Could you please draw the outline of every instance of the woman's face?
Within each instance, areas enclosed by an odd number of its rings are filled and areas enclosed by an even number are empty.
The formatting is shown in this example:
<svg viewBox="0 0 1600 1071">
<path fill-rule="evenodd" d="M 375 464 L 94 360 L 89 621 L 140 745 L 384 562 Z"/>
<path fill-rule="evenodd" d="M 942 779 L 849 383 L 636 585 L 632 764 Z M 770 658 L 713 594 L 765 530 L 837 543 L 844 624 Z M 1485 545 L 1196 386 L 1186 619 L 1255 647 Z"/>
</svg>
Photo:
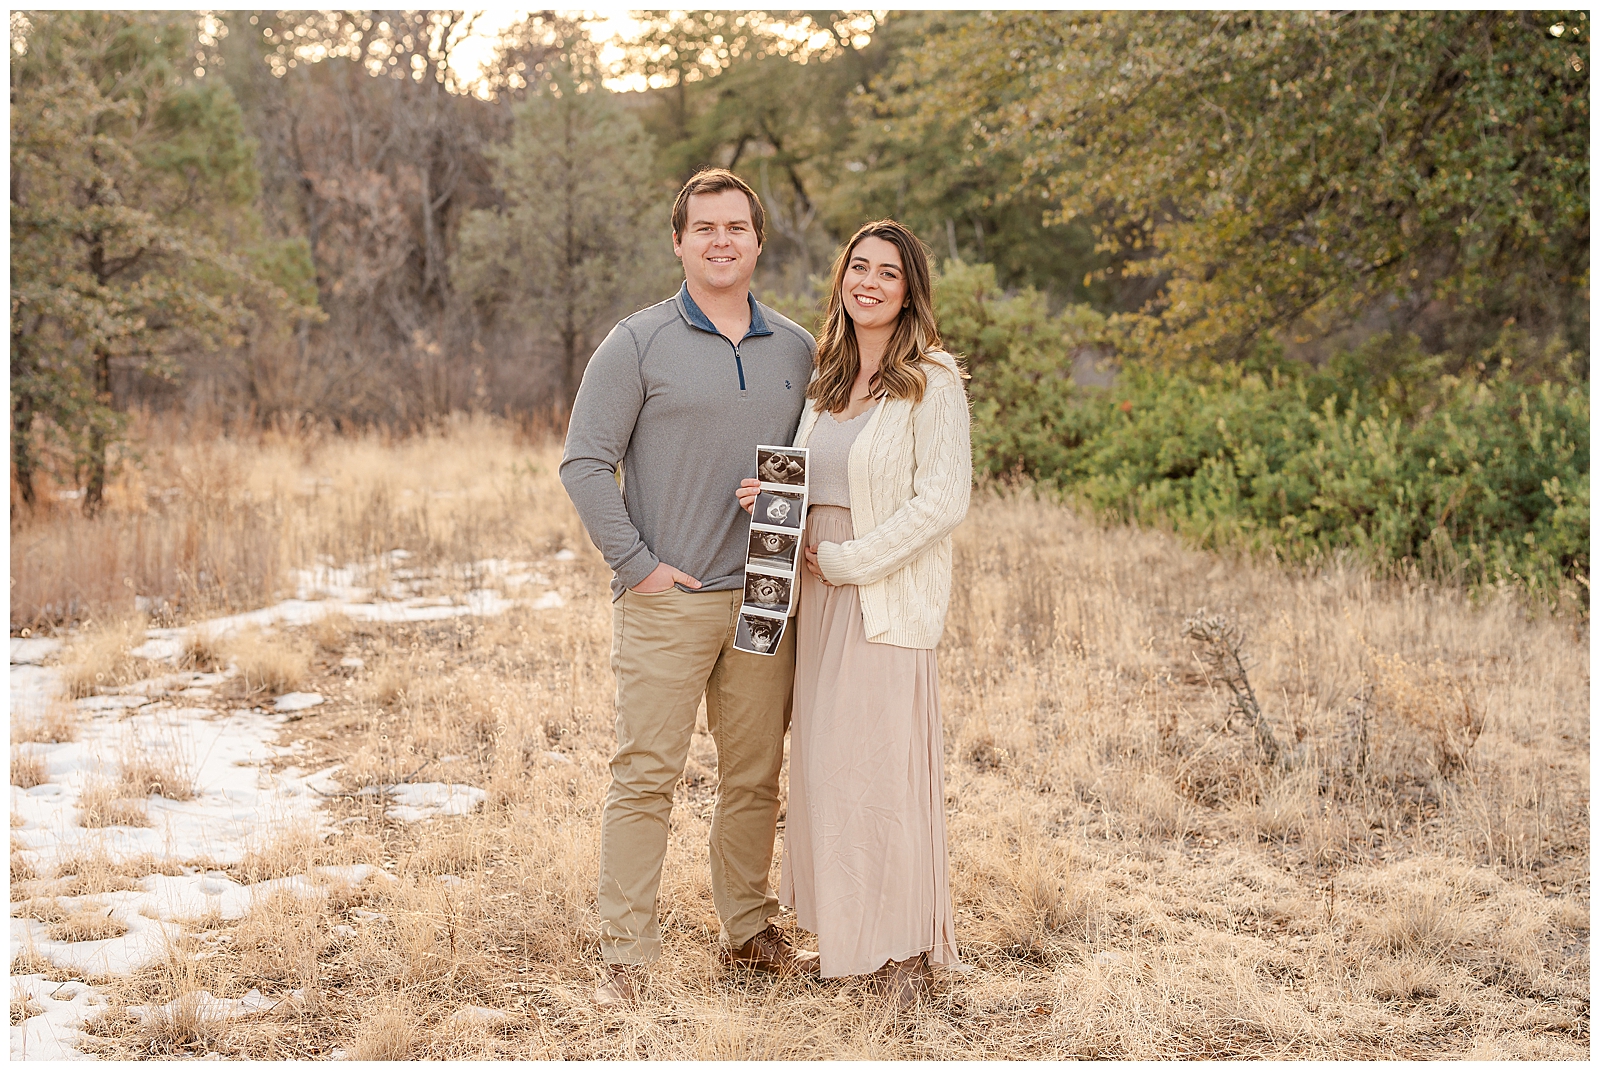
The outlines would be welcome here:
<svg viewBox="0 0 1600 1071">
<path fill-rule="evenodd" d="M 895 324 L 905 304 L 907 289 L 904 270 L 898 248 L 892 243 L 873 235 L 861 240 L 850 253 L 842 284 L 844 306 L 857 328 L 879 329 Z"/>
</svg>

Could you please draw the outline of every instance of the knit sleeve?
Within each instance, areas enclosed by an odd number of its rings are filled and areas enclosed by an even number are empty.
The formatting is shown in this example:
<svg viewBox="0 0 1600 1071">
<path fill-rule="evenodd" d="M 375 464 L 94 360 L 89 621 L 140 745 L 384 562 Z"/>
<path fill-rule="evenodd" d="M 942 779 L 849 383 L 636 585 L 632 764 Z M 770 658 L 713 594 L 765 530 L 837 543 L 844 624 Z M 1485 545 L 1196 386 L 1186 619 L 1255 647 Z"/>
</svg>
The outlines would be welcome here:
<svg viewBox="0 0 1600 1071">
<path fill-rule="evenodd" d="M 862 585 L 874 583 L 904 567 L 927 549 L 949 534 L 967 514 L 971 488 L 970 416 L 964 392 L 955 373 L 930 375 L 929 391 L 913 411 L 914 459 L 913 496 L 863 537 L 843 543 L 822 542 L 817 549 L 818 565 L 831 583 Z"/>
</svg>

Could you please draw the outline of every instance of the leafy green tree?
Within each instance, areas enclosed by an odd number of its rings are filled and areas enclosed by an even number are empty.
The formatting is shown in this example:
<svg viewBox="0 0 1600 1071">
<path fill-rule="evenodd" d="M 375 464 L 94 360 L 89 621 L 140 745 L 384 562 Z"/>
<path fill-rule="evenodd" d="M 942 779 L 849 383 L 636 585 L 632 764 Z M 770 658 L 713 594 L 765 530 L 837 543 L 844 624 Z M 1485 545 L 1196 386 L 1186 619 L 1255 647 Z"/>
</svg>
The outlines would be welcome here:
<svg viewBox="0 0 1600 1071">
<path fill-rule="evenodd" d="M 659 138 L 656 169 L 666 182 L 680 183 L 699 168 L 717 164 L 740 172 L 761 195 L 768 213 L 768 243 L 759 277 L 787 276 L 785 289 L 798 291 L 824 262 L 837 238 L 824 221 L 826 195 L 836 181 L 837 163 L 850 134 L 849 95 L 872 77 L 881 61 L 868 55 L 879 22 L 868 12 L 692 11 L 668 13 L 647 24 L 645 33 L 624 45 L 620 73 L 644 76 L 655 86 L 643 111 Z"/>
<path fill-rule="evenodd" d="M 65 12 L 12 16 L 11 355 L 13 470 L 21 499 L 31 504 L 43 446 L 65 454 L 89 514 L 100 509 L 109 468 L 108 454 L 124 425 L 112 394 L 112 365 L 159 376 L 175 374 L 177 353 L 216 345 L 234 333 L 248 314 L 240 295 L 246 290 L 287 302 L 280 288 L 255 273 L 238 249 L 253 234 L 238 214 L 256 194 L 252 144 L 242 133 L 239 111 L 226 85 L 190 76 L 195 28 L 185 18 L 165 13 Z"/>
<path fill-rule="evenodd" d="M 646 22 L 640 33 L 624 45 L 623 72 L 644 75 L 651 86 L 661 91 L 667 104 L 668 131 L 667 146 L 682 146 L 691 152 L 667 152 L 673 172 L 683 181 L 705 164 L 693 153 L 692 121 L 696 113 L 690 95 L 709 85 L 709 81 L 739 61 L 763 54 L 761 28 L 769 21 L 764 12 L 693 10 L 667 13 Z"/>
<path fill-rule="evenodd" d="M 560 365 L 562 403 L 571 405 L 588 359 L 615 314 L 639 298 L 653 295 L 669 277 L 669 214 L 660 189 L 652 183 L 652 145 L 641 124 L 590 73 L 570 62 L 548 64 L 548 79 L 525 101 L 514 108 L 510 142 L 488 150 L 495 183 L 505 199 L 502 208 L 472 210 L 462 222 L 454 271 L 458 286 L 490 317 L 512 317 L 553 342 Z"/>
<path fill-rule="evenodd" d="M 945 34 L 981 16 L 971 12 L 908 12 L 885 19 L 865 52 L 871 75 L 836 96 L 849 120 L 829 158 L 825 216 L 831 230 L 843 236 L 868 219 L 890 216 L 909 225 L 943 258 L 992 264 L 1002 285 L 1037 288 L 1074 302 L 1091 302 L 1103 308 L 1134 307 L 1148 295 L 1142 280 L 1126 295 L 1102 277 L 1090 277 L 1105 266 L 1106 257 L 1095 252 L 1093 236 L 1082 222 L 1047 229 L 1045 220 L 1055 206 L 1045 189 L 1017 185 L 1022 163 L 1013 152 L 988 149 L 964 115 L 920 106 L 929 84 L 950 76 L 940 53 L 922 46 L 931 35 Z"/>
<path fill-rule="evenodd" d="M 971 378 L 968 388 L 973 414 L 974 467 L 997 474 L 1053 475 L 1063 470 L 1072 454 L 1093 432 L 1094 411 L 1084 408 L 1082 394 L 1071 379 L 1077 361 L 1093 362 L 1102 352 L 1105 317 L 1085 304 L 1071 305 L 1053 315 L 1044 294 L 1026 287 L 1009 294 L 1000 288 L 993 265 L 946 261 L 934 287 L 939 328 L 947 348 L 963 356 Z"/>
<path fill-rule="evenodd" d="M 761 276 L 776 301 L 805 292 L 808 276 L 822 268 L 835 245 L 867 219 L 892 216 L 912 226 L 941 257 L 994 264 L 1003 285 L 1039 287 L 1058 300 L 1090 301 L 1107 308 L 1136 307 L 1152 289 L 1146 280 L 1085 279 L 1106 263 L 1086 225 L 1046 228 L 1045 217 L 1056 206 L 1041 188 L 1016 186 L 1020 160 L 988 150 L 960 116 L 920 107 L 924 85 L 948 76 L 940 55 L 923 47 L 929 36 L 978 17 L 966 12 L 689 12 L 661 14 L 637 40 L 625 44 L 621 72 L 645 76 L 655 87 L 642 110 L 659 140 L 658 170 L 666 178 L 680 181 L 699 167 L 717 163 L 745 174 L 767 202 L 772 227 Z"/>
<path fill-rule="evenodd" d="M 1329 333 L 1373 308 L 1406 330 L 1445 321 L 1438 343 L 1471 354 L 1509 319 L 1539 335 L 1563 334 L 1575 344 L 1587 337 L 1589 189 L 1589 30 L 1584 12 L 1125 12 L 1102 13 L 989 13 L 953 24 L 926 45 L 942 76 L 924 79 L 916 103 L 933 113 L 958 116 L 989 153 L 1019 161 L 1018 186 L 1039 186 L 1057 203 L 1057 221 L 1089 220 L 1115 271 L 1154 280 L 1161 288 L 1140 313 L 1120 320 L 1132 351 L 1177 360 L 1244 357 L 1269 332 L 1305 337 Z"/>
</svg>

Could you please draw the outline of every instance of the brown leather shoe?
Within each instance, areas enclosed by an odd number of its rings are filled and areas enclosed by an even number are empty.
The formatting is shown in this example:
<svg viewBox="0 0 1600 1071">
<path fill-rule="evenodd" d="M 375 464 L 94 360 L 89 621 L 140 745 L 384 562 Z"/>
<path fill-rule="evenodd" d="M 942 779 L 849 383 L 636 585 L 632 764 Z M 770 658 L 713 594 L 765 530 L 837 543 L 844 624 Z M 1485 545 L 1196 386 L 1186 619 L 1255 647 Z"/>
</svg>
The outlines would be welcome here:
<svg viewBox="0 0 1600 1071">
<path fill-rule="evenodd" d="M 643 967 L 618 963 L 606 964 L 605 976 L 595 990 L 594 999 L 597 1008 L 603 1011 L 618 1010 L 637 1006 L 639 989 L 643 981 Z"/>
<path fill-rule="evenodd" d="M 803 974 L 815 976 L 820 975 L 820 959 L 817 953 L 797 951 L 790 945 L 786 932 L 775 924 L 771 924 L 737 949 L 725 950 L 722 955 L 724 964 L 776 974 Z"/>
<path fill-rule="evenodd" d="M 928 994 L 928 968 L 926 952 L 902 961 L 890 961 L 869 977 L 872 991 L 901 1013 L 910 1012 L 921 999 Z"/>
</svg>

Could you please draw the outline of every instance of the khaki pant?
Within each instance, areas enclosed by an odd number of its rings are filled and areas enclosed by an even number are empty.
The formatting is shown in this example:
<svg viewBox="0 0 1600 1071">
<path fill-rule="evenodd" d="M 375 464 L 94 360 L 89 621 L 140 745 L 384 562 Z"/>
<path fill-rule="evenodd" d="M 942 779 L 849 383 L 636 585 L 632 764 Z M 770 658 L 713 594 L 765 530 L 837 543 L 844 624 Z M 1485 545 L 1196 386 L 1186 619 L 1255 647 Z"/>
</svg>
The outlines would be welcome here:
<svg viewBox="0 0 1600 1071">
<path fill-rule="evenodd" d="M 616 711 L 617 750 L 610 764 L 612 782 L 603 808 L 598 902 L 602 923 L 601 949 L 605 962 L 644 963 L 660 956 L 657 901 L 675 787 L 685 768 L 700 697 L 705 695 L 708 724 L 718 755 L 718 790 L 710 833 L 712 891 L 724 941 L 737 948 L 763 929 L 779 908 L 768 881 L 773 853 L 784 737 L 790 718 L 794 661 L 793 628 L 787 629 L 777 654 L 766 658 L 733 648 L 741 591 L 685 592 L 674 588 L 654 595 L 626 591 L 614 604 L 612 666 L 617 680 Z"/>
</svg>

